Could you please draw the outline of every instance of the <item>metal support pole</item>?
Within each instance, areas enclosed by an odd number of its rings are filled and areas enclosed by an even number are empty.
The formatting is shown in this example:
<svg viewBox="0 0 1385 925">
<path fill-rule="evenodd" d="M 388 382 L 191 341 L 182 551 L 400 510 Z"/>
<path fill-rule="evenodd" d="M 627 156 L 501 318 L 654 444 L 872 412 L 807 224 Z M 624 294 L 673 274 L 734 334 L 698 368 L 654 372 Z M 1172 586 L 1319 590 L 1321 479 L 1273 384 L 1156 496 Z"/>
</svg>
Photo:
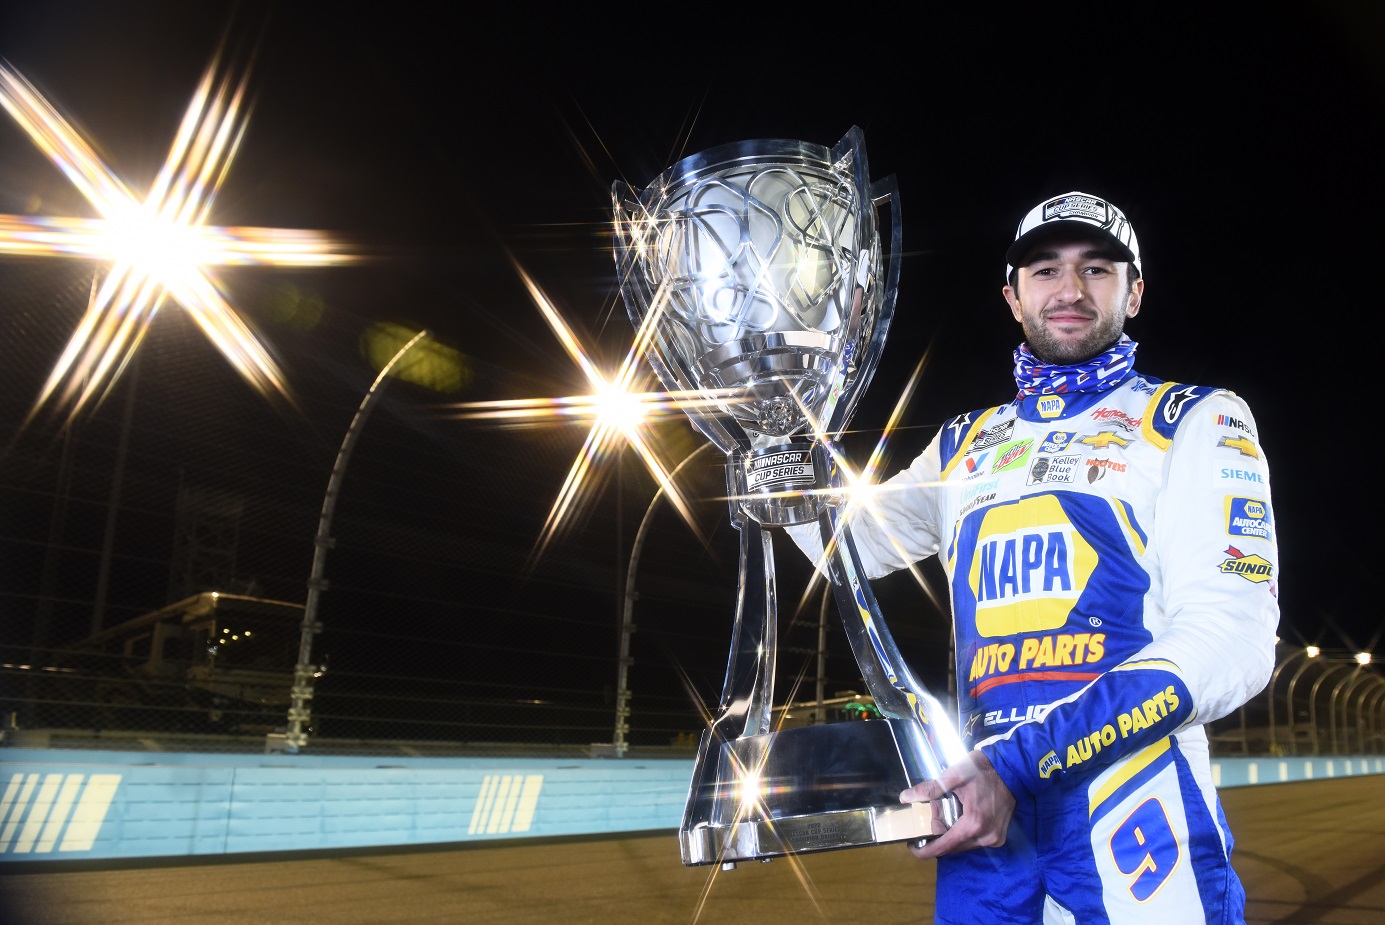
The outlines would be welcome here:
<svg viewBox="0 0 1385 925">
<path fill-rule="evenodd" d="M 1341 748 L 1338 739 L 1338 730 L 1336 700 L 1338 696 L 1345 688 L 1348 692 L 1362 671 L 1363 666 L 1358 665 L 1348 676 L 1337 683 L 1333 688 L 1329 698 L 1329 720 L 1330 734 L 1329 739 L 1332 754 L 1344 754 L 1345 750 Z"/>
<path fill-rule="evenodd" d="M 1310 720 L 1310 728 L 1313 739 L 1313 755 L 1321 755 L 1320 738 L 1317 723 L 1316 699 L 1318 691 L 1324 680 L 1340 667 L 1358 667 L 1338 663 L 1327 667 L 1315 682 L 1310 691 L 1310 702 L 1309 706 Z"/>
<path fill-rule="evenodd" d="M 1370 743 L 1376 743 L 1381 739 L 1380 709 L 1385 703 L 1385 681 L 1383 681 L 1377 692 L 1370 695 L 1370 706 L 1363 705 L 1368 724 L 1369 738 Z M 1385 745 L 1375 744 L 1376 753 L 1385 752 Z"/>
<path fill-rule="evenodd" d="M 630 655 L 631 637 L 634 631 L 633 610 L 637 595 L 635 585 L 638 563 L 654 511 L 664 495 L 664 488 L 661 484 L 651 501 L 643 517 L 632 546 L 631 557 L 627 568 L 617 665 L 617 683 L 613 750 L 616 758 L 624 757 L 628 750 L 628 742 L 630 707 L 629 668 L 633 661 Z M 698 453 L 715 444 L 703 443 L 680 462 L 669 474 L 670 483 Z"/>
<path fill-rule="evenodd" d="M 1366 723 L 1363 709 L 1367 698 L 1372 689 L 1369 682 L 1380 682 L 1380 677 L 1369 672 L 1363 672 L 1359 682 L 1367 682 L 1360 684 L 1359 688 L 1354 685 L 1346 693 L 1343 703 L 1343 714 L 1344 726 L 1343 737 L 1346 748 L 1350 751 L 1350 729 L 1355 728 L 1357 735 L 1358 746 L 1362 755 L 1366 754 Z M 1358 704 L 1354 722 L 1348 727 L 1346 723 L 1351 714 L 1351 699 L 1358 689 L 1362 695 Z"/>
<path fill-rule="evenodd" d="M 382 386 L 391 371 L 409 350 L 426 337 L 428 331 L 419 332 L 402 347 L 381 370 L 363 399 L 345 435 L 330 476 L 314 541 L 314 555 L 301 630 L 299 651 L 287 716 L 288 723 L 284 741 L 285 749 L 293 753 L 308 743 L 307 727 L 312 714 L 308 702 L 313 696 L 314 680 L 321 675 L 323 669 L 310 663 L 313 638 L 323 629 L 316 616 L 322 592 L 329 586 L 324 576 L 327 551 L 334 546 L 330 528 L 345 469 L 363 426 L 383 390 Z"/>
<path fill-rule="evenodd" d="M 1311 656 L 1291 677 L 1287 688 L 1286 699 L 1289 720 L 1290 754 L 1297 756 L 1297 715 L 1293 704 L 1294 689 L 1299 679 L 1309 668 L 1318 663 Z"/>
<path fill-rule="evenodd" d="M 1285 667 L 1296 658 L 1303 656 L 1312 657 L 1304 649 L 1290 655 L 1278 664 L 1273 671 L 1269 682 L 1266 688 L 1268 715 L 1268 728 L 1269 748 L 1271 754 L 1282 754 L 1276 747 L 1277 732 L 1276 727 L 1274 701 L 1274 688 L 1278 678 Z M 1289 705 L 1290 717 L 1292 722 L 1292 705 Z"/>
<path fill-rule="evenodd" d="M 827 644 L 827 623 L 828 605 L 833 596 L 830 583 L 824 582 L 818 622 L 817 665 L 817 673 L 815 689 L 816 701 L 814 716 L 814 725 L 825 723 L 825 695 Z"/>
</svg>

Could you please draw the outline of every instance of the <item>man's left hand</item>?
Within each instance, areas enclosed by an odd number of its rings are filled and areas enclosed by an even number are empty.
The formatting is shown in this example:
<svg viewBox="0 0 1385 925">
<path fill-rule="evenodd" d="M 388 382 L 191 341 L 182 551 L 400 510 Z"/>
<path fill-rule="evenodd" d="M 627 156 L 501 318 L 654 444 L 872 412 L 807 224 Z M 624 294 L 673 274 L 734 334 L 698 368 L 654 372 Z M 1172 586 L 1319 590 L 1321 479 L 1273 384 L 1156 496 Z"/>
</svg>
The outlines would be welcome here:
<svg viewBox="0 0 1385 925">
<path fill-rule="evenodd" d="M 969 753 L 965 759 L 948 767 L 935 779 L 921 782 L 900 793 L 901 802 L 930 801 L 934 803 L 934 820 L 941 823 L 937 802 L 948 792 L 955 794 L 963 807 L 958 821 L 942 835 L 933 838 L 920 847 L 910 847 L 911 852 L 922 860 L 979 847 L 998 847 L 1005 843 L 1009 824 L 1015 809 L 1016 801 L 983 752 L 978 749 Z"/>
</svg>

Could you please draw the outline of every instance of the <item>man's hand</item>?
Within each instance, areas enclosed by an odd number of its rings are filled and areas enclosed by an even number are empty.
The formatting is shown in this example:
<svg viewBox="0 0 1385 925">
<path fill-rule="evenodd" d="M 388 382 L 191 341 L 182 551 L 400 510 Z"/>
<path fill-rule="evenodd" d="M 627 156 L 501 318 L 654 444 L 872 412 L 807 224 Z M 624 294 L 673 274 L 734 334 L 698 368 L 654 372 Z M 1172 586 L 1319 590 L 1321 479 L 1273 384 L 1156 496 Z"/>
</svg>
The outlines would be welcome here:
<svg viewBox="0 0 1385 925">
<path fill-rule="evenodd" d="M 963 809 L 958 822 L 940 836 L 930 840 L 922 847 L 910 847 L 911 852 L 921 860 L 978 847 L 996 847 L 1005 844 L 1009 824 L 1015 809 L 1016 801 L 983 752 L 978 749 L 969 753 L 964 760 L 946 768 L 937 779 L 924 781 L 900 793 L 901 802 L 934 801 L 934 821 L 941 824 L 937 801 L 947 792 L 952 792 L 960 799 Z"/>
</svg>

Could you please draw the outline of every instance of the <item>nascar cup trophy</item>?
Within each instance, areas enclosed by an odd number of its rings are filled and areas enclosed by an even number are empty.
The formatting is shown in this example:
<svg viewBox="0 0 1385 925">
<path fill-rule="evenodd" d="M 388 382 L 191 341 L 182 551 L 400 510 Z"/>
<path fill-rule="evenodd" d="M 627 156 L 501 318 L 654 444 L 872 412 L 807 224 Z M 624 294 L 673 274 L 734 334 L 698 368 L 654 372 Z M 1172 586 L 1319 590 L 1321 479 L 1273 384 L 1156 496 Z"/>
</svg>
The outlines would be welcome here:
<svg viewBox="0 0 1385 925">
<path fill-rule="evenodd" d="M 727 672 L 718 711 L 701 739 L 679 834 L 684 864 L 722 863 L 898 841 L 920 841 L 939 833 L 929 805 L 899 803 L 900 790 L 938 774 L 957 754 L 947 712 L 911 675 L 885 625 L 865 578 L 843 512 L 842 481 L 831 452 L 875 370 L 894 309 L 902 234 L 894 178 L 870 183 L 862 133 L 855 126 L 832 149 L 803 141 L 761 140 L 730 144 L 684 158 L 638 192 L 618 182 L 613 186 L 616 264 L 625 304 L 652 365 L 669 391 L 698 397 L 682 405 L 696 428 L 727 454 L 727 485 L 740 548 L 738 600 Z M 883 720 L 772 729 L 777 614 L 771 528 L 818 522 L 831 583 L 853 652 Z M 877 208 L 887 204 L 892 226 L 887 254 L 877 227 Z M 939 808 L 945 825 L 955 821 L 958 807 L 950 795 Z"/>
</svg>

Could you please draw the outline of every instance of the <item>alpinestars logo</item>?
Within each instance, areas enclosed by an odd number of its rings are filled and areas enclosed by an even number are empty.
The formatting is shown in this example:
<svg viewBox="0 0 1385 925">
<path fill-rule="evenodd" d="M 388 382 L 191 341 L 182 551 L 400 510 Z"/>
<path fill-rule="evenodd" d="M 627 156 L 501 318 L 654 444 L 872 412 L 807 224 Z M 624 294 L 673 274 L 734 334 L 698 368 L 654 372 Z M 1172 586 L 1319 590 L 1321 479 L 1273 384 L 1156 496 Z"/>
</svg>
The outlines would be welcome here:
<svg viewBox="0 0 1385 925">
<path fill-rule="evenodd" d="M 17 854 L 88 851 L 92 849 L 122 778 L 119 774 L 62 774 L 14 773 L 0 800 L 0 854 Z"/>
</svg>

